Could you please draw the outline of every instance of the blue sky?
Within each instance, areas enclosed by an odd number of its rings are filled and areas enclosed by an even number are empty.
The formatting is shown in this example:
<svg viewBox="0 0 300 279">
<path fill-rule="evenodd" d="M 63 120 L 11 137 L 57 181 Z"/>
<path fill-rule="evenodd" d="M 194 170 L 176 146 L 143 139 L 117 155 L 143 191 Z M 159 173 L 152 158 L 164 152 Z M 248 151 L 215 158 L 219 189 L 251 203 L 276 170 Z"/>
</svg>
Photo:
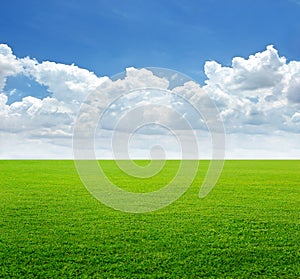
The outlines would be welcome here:
<svg viewBox="0 0 300 279">
<path fill-rule="evenodd" d="M 111 92 L 134 83 L 144 86 L 151 83 L 165 87 L 164 81 L 143 68 L 148 67 L 168 68 L 186 74 L 200 84 L 219 110 L 226 133 L 226 158 L 300 158 L 300 0 L 213 0 L 197 1 L 177 0 L 77 1 L 22 1 L 12 0 L 1 3 L 0 20 L 0 158 L 72 158 L 72 132 L 80 106 L 86 97 L 98 90 L 103 82 L 107 81 Z M 148 95 L 111 105 L 105 118 L 107 130 L 99 141 L 99 150 L 109 157 L 108 140 L 114 128 L 112 124 L 125 111 L 130 109 L 133 101 L 141 105 L 155 101 L 173 109 L 181 106 L 180 112 L 191 121 L 197 131 L 202 134 L 202 125 L 185 102 L 175 99 L 159 98 L 154 94 L 151 99 Z M 145 108 L 142 116 L 160 117 L 176 131 L 180 129 L 173 112 L 158 109 L 149 110 Z M 155 128 L 151 127 L 135 139 L 140 151 L 148 148 L 145 143 L 145 135 L 152 134 Z M 155 141 L 167 147 L 176 144 L 169 138 L 162 138 L 167 134 L 158 129 Z M 121 83 L 105 79 L 126 70 L 127 82 Z M 199 143 L 203 157 L 207 157 L 209 141 Z M 98 97 L 104 102 L 108 101 L 106 93 Z M 187 86 L 178 90 L 187 95 Z M 131 105 L 126 108 L 122 107 L 125 103 Z"/>
<path fill-rule="evenodd" d="M 203 66 L 206 60 L 215 60 L 225 65 L 229 65 L 233 56 L 247 56 L 252 53 L 263 50 L 268 44 L 274 44 L 281 54 L 289 59 L 300 60 L 300 5 L 298 0 L 253 0 L 249 1 L 231 0 L 209 0 L 201 1 L 167 0 L 139 1 L 135 0 L 121 1 L 62 1 L 58 0 L 46 1 L 22 1 L 12 0 L 1 3 L 0 16 L 0 26 L 1 42 L 10 45 L 18 57 L 30 56 L 42 61 L 47 60 L 69 64 L 73 63 L 94 72 L 98 75 L 112 75 L 120 72 L 129 66 L 142 67 L 151 66 L 171 68 L 187 74 L 201 83 L 205 80 Z"/>
</svg>

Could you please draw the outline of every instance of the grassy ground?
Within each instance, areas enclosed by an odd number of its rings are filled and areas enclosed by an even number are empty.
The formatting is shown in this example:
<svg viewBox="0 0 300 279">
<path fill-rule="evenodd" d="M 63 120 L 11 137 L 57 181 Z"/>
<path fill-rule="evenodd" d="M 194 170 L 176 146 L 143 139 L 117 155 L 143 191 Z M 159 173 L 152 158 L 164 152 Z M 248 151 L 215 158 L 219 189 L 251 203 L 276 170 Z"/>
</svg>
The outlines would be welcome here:
<svg viewBox="0 0 300 279">
<path fill-rule="evenodd" d="M 226 161 L 223 173 L 217 185 L 205 199 L 198 199 L 198 193 L 208 162 L 201 162 L 199 173 L 193 184 L 185 194 L 171 206 L 156 212 L 144 214 L 129 214 L 116 211 L 104 206 L 92 197 L 80 182 L 72 161 L 0 161 L 0 278 L 176 278 L 300 278 L 300 161 Z M 103 167 L 116 183 L 122 182 L 126 189 L 134 191 L 145 191 L 145 186 L 152 190 L 163 185 L 168 180 L 178 165 L 176 161 L 167 162 L 166 169 L 155 177 L 142 182 L 119 173 L 113 161 L 106 161 L 101 163 Z"/>
</svg>

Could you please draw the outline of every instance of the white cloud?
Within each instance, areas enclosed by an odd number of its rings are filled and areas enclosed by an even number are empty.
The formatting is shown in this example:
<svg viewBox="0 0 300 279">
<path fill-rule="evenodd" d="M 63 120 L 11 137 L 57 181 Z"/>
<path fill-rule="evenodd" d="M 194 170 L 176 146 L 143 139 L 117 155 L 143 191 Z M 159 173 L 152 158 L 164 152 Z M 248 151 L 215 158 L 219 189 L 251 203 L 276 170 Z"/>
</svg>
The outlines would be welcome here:
<svg viewBox="0 0 300 279">
<path fill-rule="evenodd" d="M 68 65 L 51 62 L 47 61 L 40 63 L 34 60 L 26 58 L 21 60 L 24 68 L 24 73 L 32 77 L 39 83 L 47 87 L 50 92 L 52 93 L 52 97 L 58 100 L 66 102 L 74 101 L 81 102 L 92 92 L 100 85 L 102 81 L 107 79 L 105 77 L 101 78 L 98 77 L 93 73 L 85 69 L 82 69 L 74 65 Z"/>
<path fill-rule="evenodd" d="M 6 80 L 8 76 L 13 76 L 17 74 L 22 71 L 22 66 L 20 62 L 12 52 L 11 48 L 4 44 L 0 44 L 0 93 L 3 88 L 4 88 Z"/>
<path fill-rule="evenodd" d="M 168 127 L 180 131 L 185 127 L 182 121 L 188 120 L 194 128 L 205 131 L 206 127 L 205 122 L 187 102 L 166 91 L 172 87 L 174 74 L 169 80 L 155 75 L 151 70 L 128 68 L 123 76 L 116 77 L 112 80 L 107 77 L 99 77 L 87 70 L 75 66 L 46 61 L 40 62 L 30 58 L 17 58 L 7 45 L 1 44 L 0 49 L 0 158 L 56 158 L 71 157 L 73 126 L 82 101 L 93 92 L 97 92 L 86 104 L 85 122 L 87 127 L 109 103 L 111 105 L 102 118 L 104 129 L 113 130 L 119 118 L 128 115 L 121 130 L 128 131 L 137 120 L 152 120 L 158 119 Z M 300 156 L 296 145 L 300 138 L 300 61 L 288 61 L 272 46 L 268 46 L 264 51 L 251 55 L 247 58 L 233 57 L 231 67 L 223 66 L 215 61 L 206 61 L 205 68 L 207 79 L 204 89 L 215 102 L 223 119 L 228 141 L 227 157 L 291 157 Z M 27 96 L 20 101 L 8 104 L 9 92 L 4 92 L 7 78 L 19 74 L 26 75 L 49 90 L 49 96 L 42 99 L 32 96 Z M 143 146 L 147 149 L 145 138 L 157 134 L 168 145 L 167 132 L 150 125 L 140 130 L 140 135 L 135 138 L 138 143 L 136 154 L 143 155 Z M 184 84 L 177 85 L 170 91 L 188 99 L 196 92 L 203 102 L 203 107 L 207 106 L 198 85 L 191 81 Z M 111 154 L 106 137 L 99 139 L 98 145 L 104 149 L 97 154 Z M 128 92 L 137 88 L 141 89 L 117 99 L 121 92 Z M 203 144 L 198 144 L 204 157 L 209 157 Z M 176 148 L 172 151 L 170 146 L 169 156 L 174 157 Z M 160 90 L 144 90 L 148 87 L 159 88 Z M 135 107 L 140 109 L 132 111 Z M 207 145 L 207 140 L 202 141 Z M 93 102 L 92 107 L 89 102 Z"/>
<path fill-rule="evenodd" d="M 300 104 L 300 69 L 299 72 L 293 75 L 292 76 L 288 85 L 287 90 L 287 96 L 289 101 L 293 103 Z"/>
<path fill-rule="evenodd" d="M 219 85 L 222 90 L 233 95 L 253 95 L 256 93 L 265 94 L 269 93 L 271 89 L 279 84 L 284 74 L 282 67 L 286 64 L 286 59 L 283 57 L 279 57 L 277 50 L 273 46 L 269 45 L 265 51 L 256 53 L 255 55 L 250 55 L 248 59 L 240 57 L 234 57 L 232 60 L 232 67 L 224 67 L 216 62 L 214 61 L 208 61 L 205 65 L 205 73 L 209 79 L 207 83 L 212 84 Z"/>
<path fill-rule="evenodd" d="M 265 51 L 250 55 L 248 59 L 237 57 L 233 58 L 231 67 L 225 67 L 214 61 L 210 61 L 205 64 L 205 72 L 208 78 L 204 88 L 216 102 L 221 111 L 221 114 L 226 124 L 226 130 L 229 132 L 248 133 L 259 132 L 259 133 L 272 134 L 274 130 L 290 130 L 295 132 L 299 132 L 298 127 L 287 124 L 289 117 L 299 111 L 300 97 L 300 62 L 294 61 L 287 63 L 285 57 L 280 57 L 276 49 L 272 46 L 268 46 Z"/>
</svg>

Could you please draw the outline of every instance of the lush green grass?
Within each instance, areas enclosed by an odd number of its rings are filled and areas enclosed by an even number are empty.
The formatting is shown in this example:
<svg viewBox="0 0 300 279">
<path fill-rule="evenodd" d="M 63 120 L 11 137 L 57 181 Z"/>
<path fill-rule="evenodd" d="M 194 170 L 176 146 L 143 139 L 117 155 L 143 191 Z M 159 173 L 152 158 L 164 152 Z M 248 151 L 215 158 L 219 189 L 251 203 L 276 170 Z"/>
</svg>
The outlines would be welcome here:
<svg viewBox="0 0 300 279">
<path fill-rule="evenodd" d="M 159 211 L 145 214 L 131 214 L 119 212 L 106 207 L 93 198 L 80 182 L 72 161 L 0 161 L 0 278 L 184 278 L 300 278 L 300 161 L 226 161 L 223 173 L 217 185 L 205 199 L 198 199 L 198 193 L 208 162 L 201 162 L 199 173 L 194 182 L 185 195 L 170 206 Z M 123 183 L 124 188 L 134 191 L 147 191 L 146 187 L 152 190 L 162 186 L 173 174 L 179 162 L 173 161 L 168 162 L 165 170 L 154 178 L 143 181 L 131 178 L 118 171 L 113 161 L 100 162 L 103 167 L 116 183 Z"/>
</svg>

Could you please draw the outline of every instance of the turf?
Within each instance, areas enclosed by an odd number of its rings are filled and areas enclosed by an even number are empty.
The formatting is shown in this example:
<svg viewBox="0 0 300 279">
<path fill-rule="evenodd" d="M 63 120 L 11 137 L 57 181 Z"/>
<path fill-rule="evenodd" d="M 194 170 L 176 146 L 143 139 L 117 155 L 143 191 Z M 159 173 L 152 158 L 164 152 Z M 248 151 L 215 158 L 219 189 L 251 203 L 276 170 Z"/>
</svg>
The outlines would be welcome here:
<svg viewBox="0 0 300 279">
<path fill-rule="evenodd" d="M 181 198 L 171 205 L 161 210 L 145 214 L 135 214 L 123 213 L 104 206 L 89 194 L 79 179 L 72 161 L 10 161 L 0 161 L 0 278 L 251 278 L 300 278 L 300 161 L 226 161 L 223 172 L 218 183 L 210 194 L 204 199 L 198 199 L 199 186 L 203 180 L 208 165 L 208 161 L 201 161 L 199 171 L 193 184 Z M 163 171 L 151 179 L 137 180 L 119 171 L 114 161 L 102 161 L 101 165 L 115 183 L 121 183 L 124 189 L 139 192 L 151 191 L 163 186 L 176 171 L 179 161 L 168 161 Z"/>
</svg>

